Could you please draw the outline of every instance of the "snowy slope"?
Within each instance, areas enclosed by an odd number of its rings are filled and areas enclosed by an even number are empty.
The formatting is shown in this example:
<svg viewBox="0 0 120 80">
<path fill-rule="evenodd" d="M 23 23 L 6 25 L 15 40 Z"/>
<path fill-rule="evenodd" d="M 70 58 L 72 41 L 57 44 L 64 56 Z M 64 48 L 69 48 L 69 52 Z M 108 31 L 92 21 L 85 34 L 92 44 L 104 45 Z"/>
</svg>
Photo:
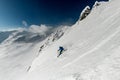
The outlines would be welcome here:
<svg viewBox="0 0 120 80">
<path fill-rule="evenodd" d="M 120 59 L 119 61 L 120 55 L 120 46 L 119 48 L 120 40 L 120 0 L 112 0 L 108 2 L 100 2 L 99 6 L 93 8 L 90 14 L 83 20 L 79 22 L 79 21 L 68 30 L 59 40 L 45 48 L 44 49 L 36 59 L 34 60 L 28 73 L 22 80 L 118 80 L 120 79 L 119 74 L 120 76 Z M 56 57 L 58 53 L 57 52 L 59 46 L 64 46 L 67 50 L 58 58 Z"/>
<path fill-rule="evenodd" d="M 54 28 L 47 27 L 43 25 L 39 26 L 33 25 L 28 29 L 20 29 L 13 31 L 5 31 L 0 35 L 4 34 L 5 35 L 4 37 L 6 38 L 2 39 L 1 37 L 0 51 L 0 80 L 18 80 L 20 79 L 27 74 L 29 70 L 33 60 L 39 55 L 40 48 L 43 44 L 45 48 L 47 46 L 48 46 L 52 44 L 60 38 L 68 28 L 67 26 L 62 27 Z M 54 38 L 54 42 L 53 40 Z"/>
</svg>

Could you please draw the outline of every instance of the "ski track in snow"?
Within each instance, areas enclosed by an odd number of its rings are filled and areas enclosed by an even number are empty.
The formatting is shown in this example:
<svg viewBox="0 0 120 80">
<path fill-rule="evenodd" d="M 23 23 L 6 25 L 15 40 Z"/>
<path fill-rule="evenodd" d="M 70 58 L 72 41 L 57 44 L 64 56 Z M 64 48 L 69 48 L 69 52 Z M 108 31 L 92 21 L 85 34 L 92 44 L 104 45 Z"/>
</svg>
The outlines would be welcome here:
<svg viewBox="0 0 120 80">
<path fill-rule="evenodd" d="M 120 32 L 118 27 L 116 32 L 115 32 L 107 38 L 100 43 L 96 46 L 94 46 L 96 47 L 91 50 L 85 53 L 76 59 L 71 62 L 67 64 L 62 67 L 63 68 L 67 67 L 73 64 L 81 58 L 82 58 L 87 55 L 93 52 L 101 47 L 107 42 L 110 40 L 112 39 L 110 38 L 113 38 L 116 34 Z"/>
</svg>

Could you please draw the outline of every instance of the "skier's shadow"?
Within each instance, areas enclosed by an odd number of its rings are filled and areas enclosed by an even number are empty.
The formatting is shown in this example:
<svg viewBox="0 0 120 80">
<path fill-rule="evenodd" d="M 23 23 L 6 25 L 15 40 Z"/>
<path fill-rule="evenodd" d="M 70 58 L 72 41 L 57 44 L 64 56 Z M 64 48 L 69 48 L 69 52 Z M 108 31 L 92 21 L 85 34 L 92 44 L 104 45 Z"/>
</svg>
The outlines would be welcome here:
<svg viewBox="0 0 120 80">
<path fill-rule="evenodd" d="M 70 55 L 66 53 L 68 52 L 66 48 L 63 52 L 58 58 L 66 58 Z"/>
</svg>

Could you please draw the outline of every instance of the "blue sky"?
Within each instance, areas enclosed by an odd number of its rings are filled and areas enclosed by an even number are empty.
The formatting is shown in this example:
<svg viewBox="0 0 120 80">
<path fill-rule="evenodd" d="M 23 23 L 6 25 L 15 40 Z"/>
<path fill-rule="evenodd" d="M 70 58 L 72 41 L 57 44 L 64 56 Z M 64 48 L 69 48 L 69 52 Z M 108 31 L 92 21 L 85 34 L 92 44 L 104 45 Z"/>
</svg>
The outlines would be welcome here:
<svg viewBox="0 0 120 80">
<path fill-rule="evenodd" d="M 95 0 L 0 0 L 0 29 L 3 28 L 3 29 L 16 27 L 28 27 L 30 25 L 34 24 L 38 25 L 42 24 L 54 26 L 61 25 L 68 25 L 73 24 L 78 20 L 80 13 L 85 6 L 87 5 L 92 6 L 94 4 Z M 23 26 L 23 22 L 28 24 L 27 26 Z M 104 0 L 106 1 L 108 0 Z"/>
</svg>

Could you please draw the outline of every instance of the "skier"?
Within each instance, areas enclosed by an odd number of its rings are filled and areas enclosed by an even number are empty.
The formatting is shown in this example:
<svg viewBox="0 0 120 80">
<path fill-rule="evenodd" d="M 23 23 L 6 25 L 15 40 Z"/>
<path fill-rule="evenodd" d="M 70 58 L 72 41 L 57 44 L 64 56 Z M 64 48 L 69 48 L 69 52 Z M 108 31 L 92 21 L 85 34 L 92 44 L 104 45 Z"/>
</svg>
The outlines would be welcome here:
<svg viewBox="0 0 120 80">
<path fill-rule="evenodd" d="M 65 49 L 61 46 L 60 45 L 58 52 L 59 50 L 59 55 L 56 57 L 59 57 L 62 53 L 64 50 Z"/>
</svg>

